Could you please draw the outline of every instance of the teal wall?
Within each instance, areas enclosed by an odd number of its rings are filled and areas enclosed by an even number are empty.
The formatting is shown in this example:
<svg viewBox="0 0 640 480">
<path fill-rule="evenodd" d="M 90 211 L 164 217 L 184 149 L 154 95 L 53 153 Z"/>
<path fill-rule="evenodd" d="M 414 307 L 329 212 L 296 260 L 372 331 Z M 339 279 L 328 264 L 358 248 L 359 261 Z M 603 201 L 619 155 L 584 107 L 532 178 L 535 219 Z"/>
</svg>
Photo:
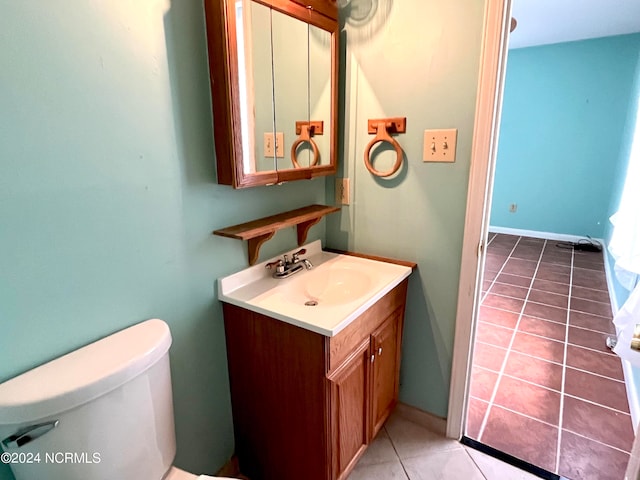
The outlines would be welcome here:
<svg viewBox="0 0 640 480">
<path fill-rule="evenodd" d="M 213 229 L 325 200 L 324 179 L 239 191 L 216 184 L 202 0 L 107 2 L 72 0 L 0 2 L 0 269 L 0 382 L 114 331 L 152 317 L 164 318 L 170 325 L 174 339 L 171 351 L 178 449 L 176 464 L 197 473 L 214 473 L 233 453 L 233 439 L 222 316 L 215 289 L 215 279 L 246 267 L 246 243 L 211 235 Z M 287 228 L 264 246 L 261 259 L 295 246 L 295 231 Z M 325 237 L 322 223 L 311 230 L 310 240 Z M 0 467 L 0 480 L 11 479 L 7 467 Z"/>
<path fill-rule="evenodd" d="M 513 50 L 509 52 L 490 225 L 495 226 L 603 238 L 607 224 L 610 200 L 613 196 L 620 151 L 640 44 L 640 34 L 627 35 Z M 509 213 L 509 204 L 518 204 L 517 213 Z"/>
<path fill-rule="evenodd" d="M 479 64 L 484 2 L 461 0 L 394 1 L 377 3 L 378 10 L 370 23 L 359 28 L 346 20 L 346 29 L 340 41 L 347 47 L 341 60 L 345 73 L 341 81 L 345 96 L 342 108 L 344 123 L 341 175 L 350 179 L 352 203 L 327 219 L 327 243 L 334 247 L 415 261 L 419 268 L 411 277 L 406 317 L 401 374 L 401 401 L 443 417 L 447 415 L 457 297 Z M 396 137 L 406 153 L 403 169 L 394 177 L 386 180 L 373 177 L 365 168 L 362 155 L 367 144 L 374 136 L 367 134 L 367 119 L 407 116 L 407 132 Z M 424 129 L 453 128 L 458 128 L 457 159 L 453 164 L 422 163 Z M 376 167 L 381 170 L 389 169 L 396 156 L 376 148 Z M 328 198 L 333 198 L 334 190 L 332 180 L 327 185 Z"/>
</svg>

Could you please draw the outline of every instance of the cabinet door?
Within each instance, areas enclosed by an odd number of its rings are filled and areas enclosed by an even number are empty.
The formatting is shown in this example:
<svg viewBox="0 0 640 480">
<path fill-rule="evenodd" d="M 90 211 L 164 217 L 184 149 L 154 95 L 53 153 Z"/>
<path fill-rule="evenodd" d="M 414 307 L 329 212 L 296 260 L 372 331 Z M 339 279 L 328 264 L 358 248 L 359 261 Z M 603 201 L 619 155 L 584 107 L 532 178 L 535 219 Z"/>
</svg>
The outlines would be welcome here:
<svg viewBox="0 0 640 480">
<path fill-rule="evenodd" d="M 372 359 L 368 337 L 355 351 L 353 355 L 329 377 L 331 401 L 331 414 L 332 472 L 331 479 L 337 479 L 344 478 L 364 449 L 369 439 L 369 416 L 370 366 Z"/>
<path fill-rule="evenodd" d="M 333 19 L 337 19 L 337 4 L 336 0 L 293 0 L 294 3 L 297 3 L 306 7 L 310 7 L 328 17 Z"/>
<path fill-rule="evenodd" d="M 373 333 L 371 338 L 372 352 L 375 356 L 375 360 L 372 364 L 373 368 L 372 403 L 372 436 L 375 436 L 386 420 L 397 403 L 399 382 L 399 358 L 401 342 L 401 325 L 403 313 L 401 308 L 395 312 Z"/>
</svg>

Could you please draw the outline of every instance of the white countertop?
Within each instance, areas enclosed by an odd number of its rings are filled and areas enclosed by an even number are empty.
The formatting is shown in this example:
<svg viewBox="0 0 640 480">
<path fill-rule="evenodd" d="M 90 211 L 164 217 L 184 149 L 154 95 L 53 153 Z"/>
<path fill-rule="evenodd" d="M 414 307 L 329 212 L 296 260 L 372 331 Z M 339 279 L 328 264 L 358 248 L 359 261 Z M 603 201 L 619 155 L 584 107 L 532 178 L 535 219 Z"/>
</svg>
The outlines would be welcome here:
<svg viewBox="0 0 640 480">
<path fill-rule="evenodd" d="M 313 269 L 305 269 L 285 279 L 272 279 L 273 270 L 267 270 L 264 265 L 283 257 L 279 256 L 218 280 L 219 300 L 263 314 L 326 336 L 334 336 L 407 277 L 413 271 L 410 267 L 374 260 L 322 251 L 319 240 L 285 253 L 290 256 L 292 252 L 304 248 L 308 251 L 300 257 L 312 261 Z M 307 300 L 316 300 L 317 306 L 305 306 Z"/>
</svg>

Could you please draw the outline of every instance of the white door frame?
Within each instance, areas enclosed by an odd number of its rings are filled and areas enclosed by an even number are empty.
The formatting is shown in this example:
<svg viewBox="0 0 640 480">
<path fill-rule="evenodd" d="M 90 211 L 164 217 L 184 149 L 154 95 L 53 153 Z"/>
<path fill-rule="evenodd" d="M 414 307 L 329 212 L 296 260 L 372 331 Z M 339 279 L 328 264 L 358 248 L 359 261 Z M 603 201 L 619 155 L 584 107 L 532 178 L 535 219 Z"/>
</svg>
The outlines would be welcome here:
<svg viewBox="0 0 640 480">
<path fill-rule="evenodd" d="M 466 419 L 468 383 L 476 319 L 476 300 L 481 290 L 481 276 L 484 260 L 483 253 L 487 236 L 495 159 L 497 151 L 503 88 L 507 56 L 509 28 L 511 16 L 511 0 L 487 0 L 485 8 L 482 45 L 471 160 L 460 275 L 447 423 L 447 437 L 460 439 L 464 432 L 464 423 Z"/>
</svg>

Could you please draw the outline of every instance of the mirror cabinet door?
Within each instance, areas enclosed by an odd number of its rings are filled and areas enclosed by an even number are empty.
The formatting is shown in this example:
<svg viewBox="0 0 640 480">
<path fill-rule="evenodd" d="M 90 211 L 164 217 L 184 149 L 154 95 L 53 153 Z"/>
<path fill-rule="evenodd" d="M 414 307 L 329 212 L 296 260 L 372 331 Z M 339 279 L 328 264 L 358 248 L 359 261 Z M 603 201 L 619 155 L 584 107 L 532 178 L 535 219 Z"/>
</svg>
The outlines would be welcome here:
<svg viewBox="0 0 640 480">
<path fill-rule="evenodd" d="M 334 0 L 205 0 L 205 5 L 218 177 L 218 183 L 240 188 L 333 174 L 336 170 L 337 132 L 336 118 L 337 100 L 338 22 L 318 12 L 312 3 L 319 1 L 335 5 Z"/>
<path fill-rule="evenodd" d="M 277 158 L 277 170 L 283 170 L 297 167 L 293 162 L 291 147 L 297 138 L 296 131 L 296 122 L 308 122 L 309 118 L 308 104 L 309 94 L 308 57 L 307 38 L 308 24 L 280 12 L 274 12 L 272 28 L 274 71 L 275 127 L 277 132 L 282 132 L 284 137 L 283 158 Z M 309 150 L 298 148 L 297 159 L 300 167 L 309 167 Z"/>
<path fill-rule="evenodd" d="M 236 2 L 236 35 L 240 112 L 242 147 L 242 170 L 245 175 L 261 172 L 277 170 L 275 151 L 268 153 L 264 145 L 270 140 L 264 135 L 274 134 L 274 93 L 270 28 L 272 12 L 270 8 L 255 2 L 245 0 Z"/>
<path fill-rule="evenodd" d="M 308 68 L 309 82 L 309 119 L 313 122 L 322 122 L 323 128 L 323 133 L 318 135 L 314 134 L 313 138 L 318 148 L 320 155 L 318 166 L 330 166 L 332 147 L 331 129 L 332 109 L 332 74 L 331 51 L 331 34 L 327 31 L 310 24 L 309 44 L 309 64 Z"/>
</svg>

